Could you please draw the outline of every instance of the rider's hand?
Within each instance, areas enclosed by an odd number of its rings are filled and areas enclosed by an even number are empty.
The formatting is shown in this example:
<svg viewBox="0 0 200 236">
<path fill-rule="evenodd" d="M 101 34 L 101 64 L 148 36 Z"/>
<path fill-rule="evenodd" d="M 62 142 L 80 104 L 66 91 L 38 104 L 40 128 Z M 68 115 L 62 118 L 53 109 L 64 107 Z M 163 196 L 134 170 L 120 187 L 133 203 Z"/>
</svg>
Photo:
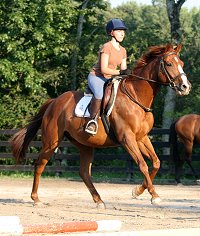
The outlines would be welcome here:
<svg viewBox="0 0 200 236">
<path fill-rule="evenodd" d="M 127 69 L 123 70 L 120 70 L 120 75 L 127 75 L 131 74 L 131 70 Z"/>
</svg>

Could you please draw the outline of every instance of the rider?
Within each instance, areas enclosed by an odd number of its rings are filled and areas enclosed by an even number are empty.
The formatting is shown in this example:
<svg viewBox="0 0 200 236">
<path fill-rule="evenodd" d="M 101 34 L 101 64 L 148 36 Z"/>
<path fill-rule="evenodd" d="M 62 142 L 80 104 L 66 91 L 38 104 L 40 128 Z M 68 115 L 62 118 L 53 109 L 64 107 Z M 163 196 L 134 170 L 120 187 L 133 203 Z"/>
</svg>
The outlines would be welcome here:
<svg viewBox="0 0 200 236">
<path fill-rule="evenodd" d="M 97 133 L 98 128 L 97 119 L 99 118 L 100 112 L 101 101 L 103 96 L 103 90 L 104 84 L 107 80 L 113 76 L 120 75 L 127 75 L 127 61 L 126 63 L 127 56 L 126 49 L 119 44 L 123 41 L 125 36 L 125 32 L 127 28 L 122 20 L 117 18 L 114 18 L 109 21 L 106 26 L 106 32 L 112 39 L 103 45 L 99 52 L 97 64 L 93 66 L 92 70 L 88 76 L 88 85 L 90 89 L 93 93 L 93 96 L 89 110 L 90 110 L 90 117 L 92 118 L 87 124 L 85 130 L 88 133 L 94 135 Z"/>
</svg>

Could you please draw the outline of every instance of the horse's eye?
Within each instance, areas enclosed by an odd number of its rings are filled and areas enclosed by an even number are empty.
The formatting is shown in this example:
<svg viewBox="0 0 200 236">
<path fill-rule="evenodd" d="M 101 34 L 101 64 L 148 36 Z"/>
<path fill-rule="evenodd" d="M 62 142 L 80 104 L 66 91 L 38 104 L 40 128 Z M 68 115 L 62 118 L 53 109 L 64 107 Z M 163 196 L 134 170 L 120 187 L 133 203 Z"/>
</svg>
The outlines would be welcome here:
<svg viewBox="0 0 200 236">
<path fill-rule="evenodd" d="M 166 62 L 167 67 L 168 66 L 172 66 L 172 63 L 170 62 Z"/>
</svg>

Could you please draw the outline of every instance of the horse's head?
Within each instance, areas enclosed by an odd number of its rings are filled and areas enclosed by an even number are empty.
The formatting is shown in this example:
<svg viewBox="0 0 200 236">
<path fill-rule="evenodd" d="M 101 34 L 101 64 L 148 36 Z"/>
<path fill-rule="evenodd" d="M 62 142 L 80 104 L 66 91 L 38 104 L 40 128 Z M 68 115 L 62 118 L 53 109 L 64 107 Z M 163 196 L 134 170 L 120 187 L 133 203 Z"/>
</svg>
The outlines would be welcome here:
<svg viewBox="0 0 200 236">
<path fill-rule="evenodd" d="M 191 89 L 191 85 L 187 78 L 187 77 L 183 70 L 183 63 L 178 56 L 182 46 L 181 44 L 174 48 L 171 44 L 169 44 L 165 46 L 154 46 L 150 47 L 146 53 L 139 59 L 134 69 L 133 68 L 133 73 L 135 77 L 141 80 L 147 80 L 150 82 L 169 86 L 176 91 L 177 95 L 188 95 Z"/>
<path fill-rule="evenodd" d="M 183 68 L 184 63 L 180 60 L 179 55 L 182 45 L 180 44 L 176 47 L 174 47 L 170 44 L 165 47 L 165 49 L 164 53 L 162 56 L 160 62 L 160 67 L 159 76 L 160 82 L 167 84 L 169 84 L 170 87 L 176 91 L 176 94 L 181 95 L 188 95 L 190 91 L 191 87 L 191 85 L 187 78 L 186 74 L 184 73 Z"/>
</svg>

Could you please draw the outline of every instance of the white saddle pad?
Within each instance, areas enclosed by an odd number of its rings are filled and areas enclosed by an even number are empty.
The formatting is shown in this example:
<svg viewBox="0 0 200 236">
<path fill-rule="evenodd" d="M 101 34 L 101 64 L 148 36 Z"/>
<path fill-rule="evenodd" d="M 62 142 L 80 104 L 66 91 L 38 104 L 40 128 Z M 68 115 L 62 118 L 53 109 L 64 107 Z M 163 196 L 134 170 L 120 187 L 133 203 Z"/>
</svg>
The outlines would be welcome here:
<svg viewBox="0 0 200 236">
<path fill-rule="evenodd" d="M 88 110 L 88 105 L 91 100 L 93 96 L 93 94 L 84 94 L 84 95 L 77 104 L 75 108 L 75 115 L 78 117 L 90 117 L 90 114 Z M 120 76 L 116 76 L 112 81 L 114 85 L 114 97 L 113 102 L 106 115 L 109 116 L 112 111 L 115 101 L 118 88 L 120 81 L 122 78 Z"/>
<path fill-rule="evenodd" d="M 75 110 L 75 115 L 79 117 L 90 117 L 90 114 L 87 107 L 91 100 L 93 95 L 91 94 L 87 94 L 83 96 L 77 104 Z"/>
</svg>

